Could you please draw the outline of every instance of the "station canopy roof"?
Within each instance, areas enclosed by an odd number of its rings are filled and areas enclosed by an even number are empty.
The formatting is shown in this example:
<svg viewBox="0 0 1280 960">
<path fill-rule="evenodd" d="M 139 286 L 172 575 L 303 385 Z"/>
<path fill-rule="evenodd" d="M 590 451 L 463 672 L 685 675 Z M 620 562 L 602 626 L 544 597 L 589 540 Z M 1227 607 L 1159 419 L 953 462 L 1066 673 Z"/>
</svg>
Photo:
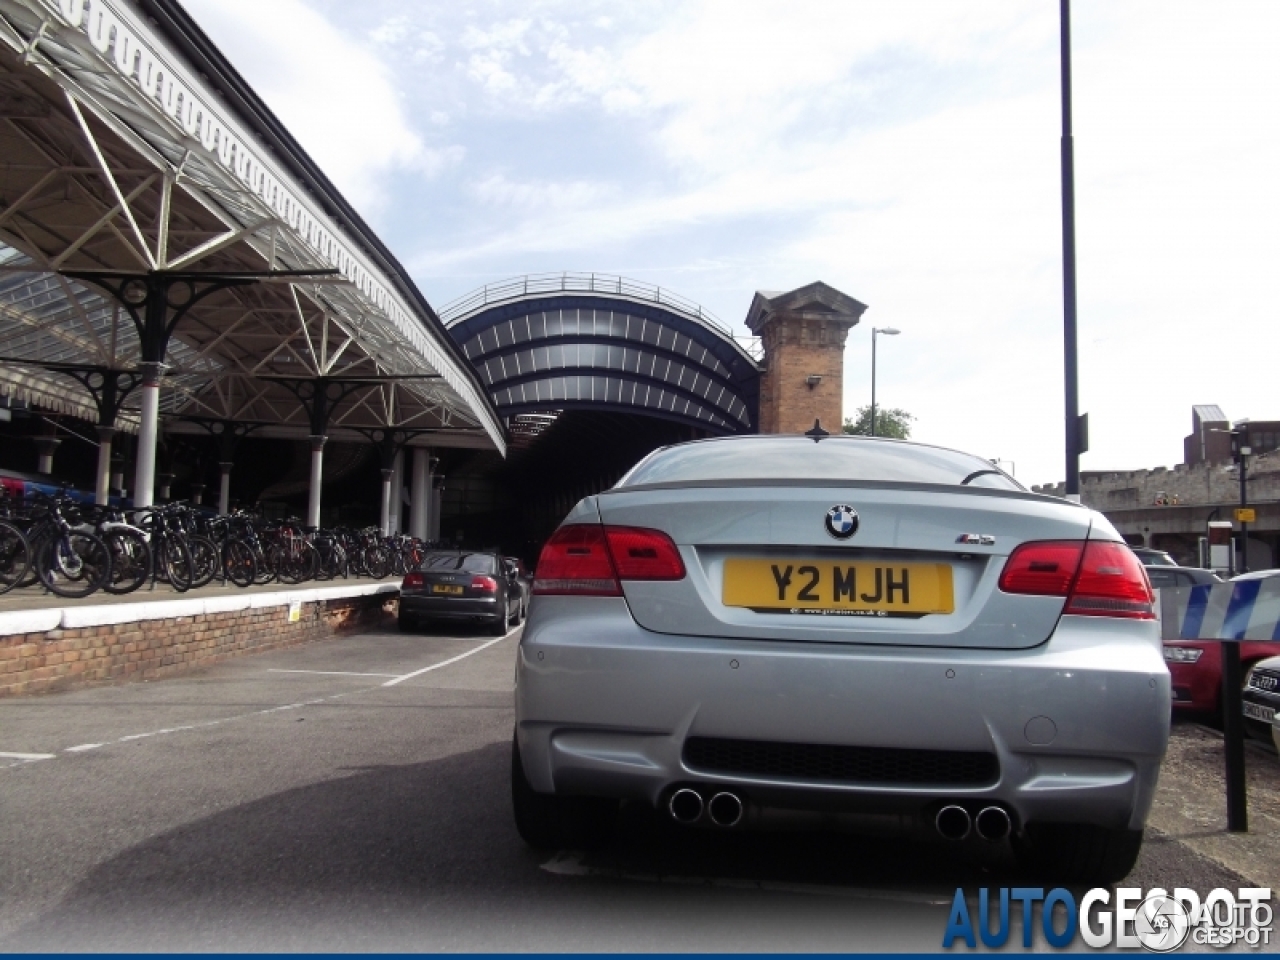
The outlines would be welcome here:
<svg viewBox="0 0 1280 960">
<path fill-rule="evenodd" d="M 99 412 L 83 380 L 87 368 L 134 371 L 143 357 L 138 329 L 126 305 L 130 278 L 165 277 L 171 309 L 188 307 L 169 340 L 161 397 L 166 431 L 198 430 L 184 416 L 261 423 L 260 436 L 303 437 L 314 431 L 296 394 L 301 381 L 329 377 L 330 437 L 357 439 L 355 429 L 394 426 L 426 431 L 415 443 L 505 449 L 503 428 L 482 382 L 399 263 L 178 4 L 167 0 L 0 0 L 0 394 L 94 420 Z M 113 425 L 129 431 L 137 422 L 136 394 L 126 400 Z M 213 276 L 232 281 L 213 290 Z"/>
</svg>

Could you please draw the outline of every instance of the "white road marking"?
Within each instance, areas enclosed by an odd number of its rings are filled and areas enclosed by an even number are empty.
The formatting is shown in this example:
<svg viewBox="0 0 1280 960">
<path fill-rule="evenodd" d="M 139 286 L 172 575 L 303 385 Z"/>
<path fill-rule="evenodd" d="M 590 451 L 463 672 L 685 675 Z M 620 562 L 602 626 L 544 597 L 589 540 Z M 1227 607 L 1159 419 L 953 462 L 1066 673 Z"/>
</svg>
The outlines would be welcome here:
<svg viewBox="0 0 1280 960">
<path fill-rule="evenodd" d="M 277 669 L 273 668 L 266 671 L 269 672 L 285 673 L 296 674 L 329 675 L 364 677 L 396 677 L 399 675 L 387 673 L 370 673 L 338 671 L 325 671 L 293 669 Z"/>
<path fill-rule="evenodd" d="M 952 903 L 953 897 L 940 894 L 914 893 L 876 890 L 867 888 L 829 885 L 730 878 L 637 873 L 625 870 L 593 867 L 583 863 L 581 854 L 569 851 L 562 851 L 540 866 L 543 870 L 556 875 L 585 877 L 598 876 L 637 882 L 751 890 L 770 892 L 904 902 L 935 906 L 946 906 Z"/>
<path fill-rule="evenodd" d="M 471 656 L 497 643 L 509 638 L 521 628 L 516 627 L 503 636 L 495 638 L 469 651 L 447 660 L 395 678 L 381 685 L 383 687 L 389 687 L 397 685 L 407 680 L 444 667 Z"/>
<path fill-rule="evenodd" d="M 115 743 L 125 743 L 168 734 L 211 727 L 257 716 L 292 710 L 345 698 L 377 689 L 379 687 L 365 687 L 333 695 L 254 711 L 246 713 L 198 723 L 128 735 L 103 743 L 88 743 L 65 749 L 63 753 L 78 753 L 100 748 Z M 503 636 L 495 638 L 461 655 L 405 675 L 383 674 L 351 674 L 360 676 L 393 677 L 390 681 L 379 686 L 384 687 L 394 686 L 404 681 L 462 660 L 514 635 L 520 628 L 516 627 Z M 0 752 L 0 760 L 15 760 L 13 764 L 0 764 L 0 769 L 40 760 L 57 758 L 58 754 L 40 754 Z M 297 672 L 328 673 L 323 671 L 281 671 L 274 672 Z"/>
</svg>

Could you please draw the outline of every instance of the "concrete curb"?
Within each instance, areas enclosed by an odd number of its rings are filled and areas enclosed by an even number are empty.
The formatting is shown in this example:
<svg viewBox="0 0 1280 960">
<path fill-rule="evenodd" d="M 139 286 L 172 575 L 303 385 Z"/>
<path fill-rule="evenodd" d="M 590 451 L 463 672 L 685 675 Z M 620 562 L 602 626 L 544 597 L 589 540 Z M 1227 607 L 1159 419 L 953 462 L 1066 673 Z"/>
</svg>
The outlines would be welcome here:
<svg viewBox="0 0 1280 960">
<path fill-rule="evenodd" d="M 0 612 L 0 636 L 45 632 L 59 628 L 70 629 L 103 626 L 148 620 L 167 619 L 288 605 L 295 602 L 310 603 L 386 594 L 398 594 L 399 583 L 357 583 L 355 584 L 206 598 L 188 597 L 173 600 L 128 602 Z"/>
</svg>

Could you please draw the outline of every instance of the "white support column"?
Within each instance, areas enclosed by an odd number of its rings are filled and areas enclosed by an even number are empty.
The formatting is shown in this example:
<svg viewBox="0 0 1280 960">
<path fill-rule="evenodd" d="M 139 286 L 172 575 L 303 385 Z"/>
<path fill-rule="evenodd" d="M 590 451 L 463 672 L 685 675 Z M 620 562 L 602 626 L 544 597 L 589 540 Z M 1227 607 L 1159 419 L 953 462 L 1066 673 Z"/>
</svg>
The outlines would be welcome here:
<svg viewBox="0 0 1280 960">
<path fill-rule="evenodd" d="M 327 436 L 311 436 L 311 466 L 309 495 L 306 525 L 310 527 L 318 527 L 320 523 L 321 490 L 323 463 L 323 451 Z"/>
<path fill-rule="evenodd" d="M 411 494 L 410 535 L 424 540 L 428 537 L 429 501 L 429 449 L 422 447 L 414 447 L 413 452 Z"/>
<path fill-rule="evenodd" d="M 203 494 L 206 488 L 205 483 L 196 482 L 191 485 L 190 492 L 191 490 L 190 498 L 193 505 L 203 505 Z"/>
<path fill-rule="evenodd" d="M 220 487 L 218 513 L 221 517 L 227 515 L 229 511 L 230 476 L 233 466 L 232 462 L 223 461 L 219 463 L 220 473 Z"/>
<path fill-rule="evenodd" d="M 391 535 L 396 535 L 403 531 L 404 526 L 402 519 L 404 508 L 404 453 L 403 448 L 397 452 L 393 462 L 393 471 L 391 481 L 391 496 L 389 526 Z"/>
<path fill-rule="evenodd" d="M 115 428 L 110 426 L 98 426 L 97 431 L 99 439 L 99 445 L 95 492 L 95 504 L 102 505 L 109 503 L 110 491 L 112 446 Z"/>
<path fill-rule="evenodd" d="M 45 475 L 52 475 L 53 458 L 57 448 L 62 443 L 59 438 L 50 436 L 35 437 L 35 443 L 38 455 L 38 473 Z"/>
<path fill-rule="evenodd" d="M 140 364 L 143 380 L 140 386 L 140 425 L 137 443 L 134 488 L 134 508 L 150 507 L 154 502 L 154 481 L 159 409 L 159 387 L 163 367 L 161 363 L 148 362 Z"/>
<path fill-rule="evenodd" d="M 391 535 L 391 528 L 392 516 L 391 512 L 392 492 L 392 483 L 395 469 L 383 469 L 381 472 L 382 480 L 381 493 L 380 526 L 383 536 Z"/>
</svg>

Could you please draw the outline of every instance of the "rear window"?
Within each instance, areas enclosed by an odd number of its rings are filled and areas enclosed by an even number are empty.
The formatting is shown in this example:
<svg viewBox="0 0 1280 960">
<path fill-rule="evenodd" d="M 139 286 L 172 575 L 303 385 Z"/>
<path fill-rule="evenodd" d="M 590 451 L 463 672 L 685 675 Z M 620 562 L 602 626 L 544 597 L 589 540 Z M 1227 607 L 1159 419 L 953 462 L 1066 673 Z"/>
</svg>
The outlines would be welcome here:
<svg viewBox="0 0 1280 960">
<path fill-rule="evenodd" d="M 454 553 L 428 554 L 421 566 L 421 570 L 448 571 L 460 571 L 479 574 L 492 574 L 496 572 L 496 559 L 493 555 L 473 553 Z"/>
<path fill-rule="evenodd" d="M 907 442 L 835 435 L 819 442 L 792 436 L 755 436 L 696 442 L 657 450 L 626 474 L 617 486 L 621 488 L 650 484 L 707 481 L 828 480 L 873 481 L 959 485 L 1021 491 L 1026 489 L 989 461 L 953 450 Z"/>
</svg>

